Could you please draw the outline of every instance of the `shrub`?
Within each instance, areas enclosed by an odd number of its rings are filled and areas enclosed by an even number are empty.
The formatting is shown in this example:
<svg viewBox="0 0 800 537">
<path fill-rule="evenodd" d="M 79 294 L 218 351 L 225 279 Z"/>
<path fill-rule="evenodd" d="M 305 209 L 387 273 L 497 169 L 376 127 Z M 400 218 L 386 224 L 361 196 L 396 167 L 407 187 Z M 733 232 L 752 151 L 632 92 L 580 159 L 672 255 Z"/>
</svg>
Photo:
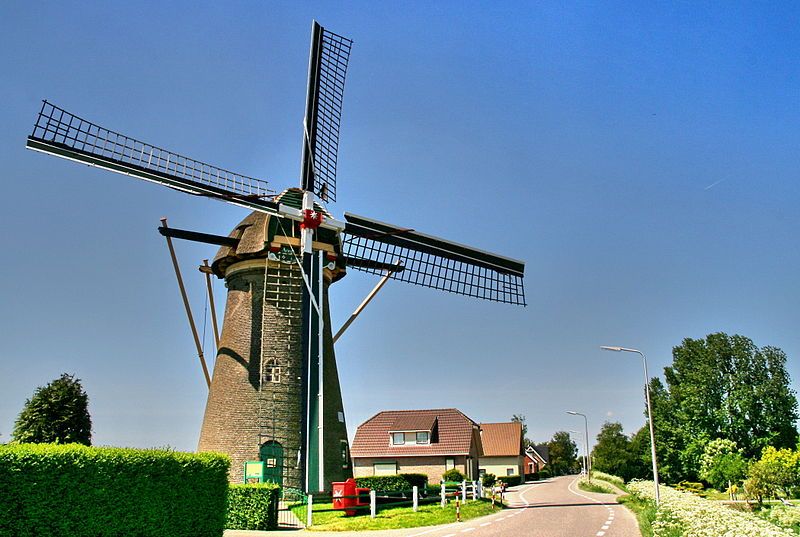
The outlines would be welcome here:
<svg viewBox="0 0 800 537">
<path fill-rule="evenodd" d="M 494 485 L 497 480 L 496 476 L 495 475 L 490 473 L 487 473 L 482 476 L 482 485 L 486 487 L 490 487 Z"/>
<path fill-rule="evenodd" d="M 781 505 L 773 507 L 766 512 L 766 518 L 777 525 L 788 528 L 800 529 L 800 509 L 793 507 L 788 507 Z"/>
<path fill-rule="evenodd" d="M 136 535 L 140 537 L 218 537 L 222 534 L 225 523 L 229 460 L 224 455 L 210 453 L 192 454 L 168 451 L 113 448 L 93 448 L 80 445 L 20 444 L 0 446 L 0 534 L 21 537 L 56 535 L 60 537 Z"/>
<path fill-rule="evenodd" d="M 539 475 L 539 479 L 547 479 L 553 476 L 552 470 L 548 467 L 550 466 L 546 466 L 540 470 Z"/>
<path fill-rule="evenodd" d="M 462 482 L 465 478 L 464 474 L 457 469 L 454 468 L 447 471 L 442 475 L 442 479 L 446 482 Z"/>
<path fill-rule="evenodd" d="M 355 478 L 358 487 L 365 487 L 377 491 L 385 492 L 404 491 L 410 491 L 414 486 L 418 486 L 420 490 L 425 488 L 428 478 L 426 474 L 420 474 L 409 473 L 395 475 L 359 477 Z"/>
<path fill-rule="evenodd" d="M 515 486 L 519 485 L 523 483 L 523 481 L 520 475 L 513 475 L 509 476 L 502 476 L 498 478 L 498 481 L 502 481 L 504 483 L 508 486 Z"/>
<path fill-rule="evenodd" d="M 280 486 L 270 483 L 260 483 L 256 484 L 238 484 L 230 485 L 228 496 L 227 520 L 226 529 L 251 530 L 268 530 L 277 528 L 278 516 L 278 506 Z"/>
</svg>

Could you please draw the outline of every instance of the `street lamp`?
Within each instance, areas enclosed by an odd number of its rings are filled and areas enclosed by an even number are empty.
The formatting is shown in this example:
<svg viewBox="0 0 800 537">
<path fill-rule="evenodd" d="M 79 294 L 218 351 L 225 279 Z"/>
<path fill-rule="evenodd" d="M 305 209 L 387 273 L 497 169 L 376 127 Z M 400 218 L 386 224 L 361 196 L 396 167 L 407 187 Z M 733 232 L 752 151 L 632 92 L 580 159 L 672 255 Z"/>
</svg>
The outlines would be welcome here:
<svg viewBox="0 0 800 537">
<path fill-rule="evenodd" d="M 586 462 L 586 458 L 584 454 L 581 461 L 582 467 L 582 474 L 585 475 L 587 474 Z M 580 434 L 578 431 L 570 430 L 571 431 L 567 431 L 572 434 L 578 435 Z M 584 453 L 586 450 L 585 445 L 585 441 L 581 441 L 584 445 Z"/>
<path fill-rule="evenodd" d="M 644 353 L 636 349 L 614 346 L 601 346 L 601 349 L 609 351 L 637 353 L 642 357 L 644 370 L 644 383 L 648 416 L 649 427 L 651 443 L 651 449 L 652 465 L 655 488 L 655 501 L 657 508 L 660 504 L 659 483 L 656 454 L 653 418 L 650 395 L 649 380 L 646 358 Z"/>
<path fill-rule="evenodd" d="M 590 482 L 591 480 L 591 460 L 589 454 L 588 448 L 589 444 L 588 435 L 588 420 L 586 415 L 575 411 L 566 411 L 569 415 L 583 416 L 585 423 L 585 450 L 584 448 L 585 455 L 587 474 Z"/>
</svg>

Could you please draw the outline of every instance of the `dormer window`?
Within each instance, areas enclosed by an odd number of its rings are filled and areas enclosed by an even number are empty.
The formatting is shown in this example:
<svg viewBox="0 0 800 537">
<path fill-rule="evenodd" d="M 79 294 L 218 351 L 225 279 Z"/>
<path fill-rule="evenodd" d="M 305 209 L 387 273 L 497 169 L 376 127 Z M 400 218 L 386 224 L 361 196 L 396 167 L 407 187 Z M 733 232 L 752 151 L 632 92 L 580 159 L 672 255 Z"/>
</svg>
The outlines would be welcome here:
<svg viewBox="0 0 800 537">
<path fill-rule="evenodd" d="M 402 432 L 395 432 L 397 433 L 392 433 L 392 444 L 395 445 L 401 445 L 405 444 L 405 434 Z"/>
<path fill-rule="evenodd" d="M 430 439 L 430 437 L 429 432 L 425 431 L 426 432 L 416 432 L 416 443 L 419 444 L 428 444 Z"/>
</svg>

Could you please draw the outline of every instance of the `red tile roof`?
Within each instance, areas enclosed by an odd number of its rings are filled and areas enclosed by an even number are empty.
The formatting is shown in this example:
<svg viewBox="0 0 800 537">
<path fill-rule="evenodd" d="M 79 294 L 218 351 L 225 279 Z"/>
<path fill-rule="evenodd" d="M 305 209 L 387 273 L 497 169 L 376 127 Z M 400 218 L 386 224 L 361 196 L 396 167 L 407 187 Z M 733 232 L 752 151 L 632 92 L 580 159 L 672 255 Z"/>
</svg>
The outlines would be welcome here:
<svg viewBox="0 0 800 537">
<path fill-rule="evenodd" d="M 480 442 L 480 436 L 474 433 L 479 425 L 456 409 L 431 409 L 429 410 L 405 410 L 380 412 L 359 426 L 351 447 L 351 456 L 356 457 L 418 456 L 431 455 L 469 455 L 474 441 Z M 432 423 L 436 422 L 430 444 L 417 444 L 391 445 L 390 431 L 398 430 L 394 424 L 409 424 Z M 400 430 L 427 430 L 413 428 Z M 480 455 L 480 444 L 477 450 Z"/>
<path fill-rule="evenodd" d="M 396 417 L 390 428 L 390 432 L 397 432 L 432 431 L 437 419 L 436 414 L 422 413 L 404 413 Z"/>
<path fill-rule="evenodd" d="M 481 438 L 485 457 L 494 456 L 519 456 L 523 453 L 522 444 L 522 425 L 518 422 L 508 422 L 504 423 L 486 423 L 480 425 L 482 433 Z"/>
</svg>

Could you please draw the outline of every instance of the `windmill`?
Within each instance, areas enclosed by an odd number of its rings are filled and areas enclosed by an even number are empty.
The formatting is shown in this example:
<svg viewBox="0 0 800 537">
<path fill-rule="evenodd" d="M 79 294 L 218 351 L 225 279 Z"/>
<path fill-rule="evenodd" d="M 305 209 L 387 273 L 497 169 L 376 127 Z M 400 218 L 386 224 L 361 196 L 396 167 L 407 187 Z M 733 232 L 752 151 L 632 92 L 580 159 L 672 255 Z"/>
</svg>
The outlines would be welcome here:
<svg viewBox="0 0 800 537">
<path fill-rule="evenodd" d="M 198 448 L 225 452 L 232 458 L 231 480 L 241 480 L 245 460 L 264 460 L 269 478 L 288 487 L 312 491 L 330 490 L 330 482 L 351 476 L 352 472 L 328 306 L 328 287 L 350 268 L 425 287 L 497 302 L 525 305 L 522 262 L 372 219 L 344 212 L 344 220 L 335 219 L 324 204 L 336 201 L 336 166 L 344 84 L 352 42 L 313 22 L 305 116 L 303 126 L 300 187 L 274 192 L 267 182 L 194 160 L 109 130 L 44 100 L 26 147 L 37 151 L 138 178 L 191 194 L 218 199 L 253 211 L 227 237 L 164 227 L 158 229 L 165 236 L 210 243 L 221 247 L 209 270 L 226 282 L 228 293 L 225 316 Z"/>
</svg>

